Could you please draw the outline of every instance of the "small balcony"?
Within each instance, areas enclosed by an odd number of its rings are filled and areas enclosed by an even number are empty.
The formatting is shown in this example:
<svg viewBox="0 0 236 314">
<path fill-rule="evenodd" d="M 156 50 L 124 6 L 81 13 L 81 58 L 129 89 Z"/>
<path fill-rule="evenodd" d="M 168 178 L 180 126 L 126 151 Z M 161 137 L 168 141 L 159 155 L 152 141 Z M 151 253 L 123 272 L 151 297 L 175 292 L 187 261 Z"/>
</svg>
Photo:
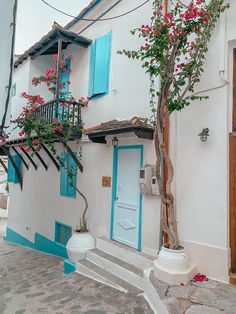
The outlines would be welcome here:
<svg viewBox="0 0 236 314">
<path fill-rule="evenodd" d="M 75 101 L 56 100 L 52 100 L 39 107 L 35 110 L 34 114 L 37 118 L 46 121 L 44 122 L 53 123 L 56 118 L 59 123 L 60 121 L 65 129 L 67 125 L 68 126 L 73 127 L 72 138 L 81 138 L 82 133 L 81 132 L 82 119 L 81 110 L 84 106 Z"/>
</svg>

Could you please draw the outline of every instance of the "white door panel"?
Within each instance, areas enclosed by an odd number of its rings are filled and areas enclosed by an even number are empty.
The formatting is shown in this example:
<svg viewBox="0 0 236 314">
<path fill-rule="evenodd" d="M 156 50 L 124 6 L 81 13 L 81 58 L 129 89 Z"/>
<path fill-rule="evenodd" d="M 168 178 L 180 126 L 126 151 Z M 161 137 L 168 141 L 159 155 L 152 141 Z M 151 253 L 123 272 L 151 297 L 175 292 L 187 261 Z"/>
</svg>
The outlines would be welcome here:
<svg viewBox="0 0 236 314">
<path fill-rule="evenodd" d="M 116 197 L 114 204 L 113 239 L 135 248 L 138 248 L 139 233 L 140 205 L 140 191 L 138 181 L 139 169 L 141 160 L 140 149 L 118 149 L 117 168 Z"/>
</svg>

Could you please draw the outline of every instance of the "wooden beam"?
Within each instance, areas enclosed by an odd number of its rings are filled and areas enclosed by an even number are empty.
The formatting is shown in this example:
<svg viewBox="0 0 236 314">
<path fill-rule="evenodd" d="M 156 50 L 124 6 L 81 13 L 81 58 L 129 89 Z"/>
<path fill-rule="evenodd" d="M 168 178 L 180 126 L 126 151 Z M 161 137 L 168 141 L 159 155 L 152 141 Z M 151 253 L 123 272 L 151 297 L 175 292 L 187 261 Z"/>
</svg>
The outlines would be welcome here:
<svg viewBox="0 0 236 314">
<path fill-rule="evenodd" d="M 18 155 L 22 162 L 25 166 L 28 171 L 29 167 L 28 165 L 20 153 L 19 153 L 15 147 L 12 147 L 13 151 Z"/>
<path fill-rule="evenodd" d="M 56 44 L 57 40 L 57 37 L 56 39 L 50 40 L 49 43 L 44 46 L 41 46 L 43 47 L 39 49 L 38 52 L 37 52 L 30 58 L 33 60 L 37 58 L 37 57 L 41 55 L 45 52 L 51 47 Z"/>
<path fill-rule="evenodd" d="M 60 166 L 58 162 L 56 160 L 53 155 L 45 145 L 43 144 L 42 146 L 45 151 L 48 155 L 54 164 L 58 171 L 60 171 Z"/>
<path fill-rule="evenodd" d="M 10 153 L 9 149 L 3 146 L 4 147 L 2 147 L 6 155 L 9 159 L 12 164 L 13 167 L 19 179 L 20 183 L 21 191 L 23 188 L 23 179 L 21 173 L 16 164 Z"/>
<path fill-rule="evenodd" d="M 236 131 L 236 50 L 235 48 L 233 55 L 233 109 L 232 126 L 232 130 L 233 132 Z"/>
<path fill-rule="evenodd" d="M 22 151 L 27 157 L 30 161 L 35 169 L 36 170 L 37 170 L 37 166 L 33 159 L 26 151 L 22 150 Z"/>
<path fill-rule="evenodd" d="M 46 170 L 47 171 L 48 170 L 48 166 L 47 165 L 43 159 L 37 151 L 33 148 L 31 148 L 34 153 L 42 164 Z"/>
<path fill-rule="evenodd" d="M 56 78 L 57 76 L 56 87 L 56 97 L 57 101 L 59 99 L 59 95 L 61 82 L 61 70 L 60 65 L 62 57 L 62 38 L 58 38 L 58 46 L 57 61 Z M 59 112 L 56 112 L 56 116 L 57 118 L 57 113 Z"/>
<path fill-rule="evenodd" d="M 67 151 L 74 160 L 76 163 L 80 171 L 83 172 L 83 167 L 82 165 L 74 153 L 68 145 L 62 140 L 61 141 L 62 145 L 66 148 Z"/>
<path fill-rule="evenodd" d="M 143 129 L 139 129 L 135 130 L 135 133 L 138 138 L 148 139 L 152 140 L 153 138 L 153 131 L 151 131 Z"/>
<path fill-rule="evenodd" d="M 8 169 L 3 160 L 0 158 L 0 163 L 4 169 L 6 173 L 8 173 Z"/>
</svg>

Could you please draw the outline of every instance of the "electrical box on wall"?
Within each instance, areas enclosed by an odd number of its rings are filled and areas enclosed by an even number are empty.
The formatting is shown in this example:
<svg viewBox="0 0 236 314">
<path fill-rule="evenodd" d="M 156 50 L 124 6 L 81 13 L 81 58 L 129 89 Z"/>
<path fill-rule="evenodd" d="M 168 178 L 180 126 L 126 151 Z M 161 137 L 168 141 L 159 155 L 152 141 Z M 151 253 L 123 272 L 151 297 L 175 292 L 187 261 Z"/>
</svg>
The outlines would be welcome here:
<svg viewBox="0 0 236 314">
<path fill-rule="evenodd" d="M 139 169 L 139 182 L 140 190 L 142 194 L 151 195 L 159 195 L 158 185 L 157 184 L 157 180 L 155 176 L 155 168 L 156 167 L 147 165 Z"/>
</svg>

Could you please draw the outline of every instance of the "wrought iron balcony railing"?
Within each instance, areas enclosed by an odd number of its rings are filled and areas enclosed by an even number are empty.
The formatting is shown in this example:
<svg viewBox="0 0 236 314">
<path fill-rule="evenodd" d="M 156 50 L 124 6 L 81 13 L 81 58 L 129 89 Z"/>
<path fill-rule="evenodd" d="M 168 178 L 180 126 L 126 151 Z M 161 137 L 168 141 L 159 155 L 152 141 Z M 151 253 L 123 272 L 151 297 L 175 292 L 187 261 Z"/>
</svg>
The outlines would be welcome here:
<svg viewBox="0 0 236 314">
<path fill-rule="evenodd" d="M 74 101 L 56 100 L 52 100 L 37 108 L 35 112 L 34 111 L 35 116 L 41 119 L 50 123 L 51 123 L 55 120 L 53 119 L 58 119 L 59 122 L 63 123 L 67 123 L 73 126 L 77 127 L 81 126 L 82 122 L 81 111 L 82 105 Z"/>
</svg>

